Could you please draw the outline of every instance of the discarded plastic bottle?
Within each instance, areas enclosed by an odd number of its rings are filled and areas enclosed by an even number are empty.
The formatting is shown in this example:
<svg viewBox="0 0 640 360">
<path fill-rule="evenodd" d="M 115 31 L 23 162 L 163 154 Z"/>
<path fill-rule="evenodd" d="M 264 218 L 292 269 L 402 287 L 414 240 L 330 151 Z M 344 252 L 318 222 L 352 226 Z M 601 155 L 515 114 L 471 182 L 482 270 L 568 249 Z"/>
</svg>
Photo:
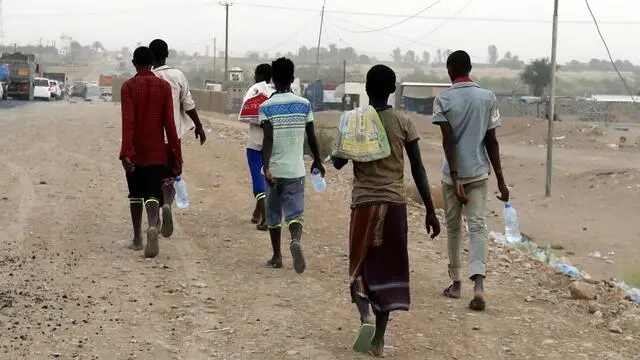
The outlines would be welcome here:
<svg viewBox="0 0 640 360">
<path fill-rule="evenodd" d="M 177 208 L 187 208 L 189 205 L 189 198 L 188 194 L 187 185 L 185 181 L 179 176 L 175 179 L 174 185 L 176 196 L 175 196 Z"/>
<path fill-rule="evenodd" d="M 513 208 L 509 202 L 505 202 L 504 209 L 504 217 L 505 233 L 505 237 L 507 242 L 512 244 L 521 242 L 522 238 L 521 234 L 519 230 L 519 226 L 517 214 L 516 210 Z"/>
<path fill-rule="evenodd" d="M 582 276 L 582 272 L 577 268 L 573 266 L 566 264 L 557 264 L 556 267 L 557 270 L 571 277 L 575 278 L 579 278 Z"/>
<path fill-rule="evenodd" d="M 323 192 L 326 190 L 327 186 L 326 181 L 319 170 L 314 168 L 311 175 L 312 185 L 314 191 L 319 192 Z"/>
</svg>

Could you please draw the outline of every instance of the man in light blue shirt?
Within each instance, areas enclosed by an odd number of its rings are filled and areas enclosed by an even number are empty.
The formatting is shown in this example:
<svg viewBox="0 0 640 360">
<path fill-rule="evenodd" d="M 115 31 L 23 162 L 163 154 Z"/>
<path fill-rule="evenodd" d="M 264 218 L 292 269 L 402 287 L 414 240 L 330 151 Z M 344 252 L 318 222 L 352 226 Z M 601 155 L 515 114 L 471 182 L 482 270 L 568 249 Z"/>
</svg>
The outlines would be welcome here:
<svg viewBox="0 0 640 360">
<path fill-rule="evenodd" d="M 324 178 L 325 173 L 314 129 L 312 108 L 308 100 L 292 93 L 291 86 L 294 79 L 294 64 L 290 59 L 280 58 L 272 62 L 272 78 L 276 91 L 270 98 L 259 106 L 259 119 L 264 130 L 263 153 L 263 171 L 268 185 L 266 201 L 266 221 L 269 229 L 273 250 L 273 256 L 267 263 L 267 267 L 282 268 L 282 257 L 280 249 L 281 237 L 281 226 L 283 214 L 291 235 L 290 249 L 293 257 L 294 268 L 297 273 L 303 273 L 306 266 L 300 242 L 302 234 L 304 215 L 304 188 L 306 171 L 304 161 L 304 140 L 306 134 L 314 159 L 311 169 L 318 169 Z"/>
<path fill-rule="evenodd" d="M 445 157 L 442 168 L 442 176 L 448 239 L 449 265 L 449 274 L 453 282 L 443 293 L 445 297 L 456 298 L 461 297 L 461 230 L 463 209 L 467 218 L 470 240 L 470 262 L 469 267 L 470 277 L 474 282 L 474 297 L 470 304 L 472 310 L 481 311 L 485 309 L 484 290 L 483 281 L 486 275 L 487 250 L 486 207 L 488 188 L 488 179 L 493 165 L 501 195 L 497 198 L 505 202 L 509 200 L 509 191 L 503 176 L 500 160 L 499 146 L 496 136 L 495 130 L 501 123 L 494 93 L 484 89 L 470 79 L 469 75 L 472 68 L 469 55 L 463 51 L 456 51 L 447 58 L 447 69 L 453 85 L 434 99 L 433 114 L 433 123 L 439 125 L 442 132 Z"/>
</svg>

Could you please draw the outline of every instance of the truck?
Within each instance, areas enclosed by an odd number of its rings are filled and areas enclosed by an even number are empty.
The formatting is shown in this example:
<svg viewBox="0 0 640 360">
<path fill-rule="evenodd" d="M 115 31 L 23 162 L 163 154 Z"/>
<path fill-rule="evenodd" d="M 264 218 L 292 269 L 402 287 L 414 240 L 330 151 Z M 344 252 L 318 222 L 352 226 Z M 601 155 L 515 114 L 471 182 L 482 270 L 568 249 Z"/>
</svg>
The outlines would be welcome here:
<svg viewBox="0 0 640 360">
<path fill-rule="evenodd" d="M 102 97 L 111 97 L 112 95 L 113 77 L 107 75 L 101 74 L 99 78 L 99 80 L 98 85 L 100 89 L 100 93 Z"/>
<path fill-rule="evenodd" d="M 9 70 L 7 92 L 6 96 L 13 98 L 15 100 L 23 100 L 32 101 L 34 94 L 34 79 L 38 70 L 38 66 L 35 62 L 35 55 L 17 52 L 12 54 L 3 54 L 0 59 L 0 63 L 7 64 Z"/>
<path fill-rule="evenodd" d="M 7 94 L 8 83 L 9 69 L 8 64 L 0 64 L 0 99 L 2 100 L 6 100 Z"/>
</svg>

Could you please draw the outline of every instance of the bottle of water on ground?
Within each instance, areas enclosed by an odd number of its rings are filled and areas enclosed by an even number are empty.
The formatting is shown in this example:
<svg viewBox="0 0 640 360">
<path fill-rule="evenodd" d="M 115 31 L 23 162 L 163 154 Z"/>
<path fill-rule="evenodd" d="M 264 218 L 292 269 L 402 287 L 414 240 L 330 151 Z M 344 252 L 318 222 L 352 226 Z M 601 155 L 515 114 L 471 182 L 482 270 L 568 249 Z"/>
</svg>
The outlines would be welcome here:
<svg viewBox="0 0 640 360">
<path fill-rule="evenodd" d="M 516 210 L 513 208 L 509 202 L 506 202 L 504 208 L 504 218 L 505 232 L 505 236 L 507 243 L 519 243 L 523 240 L 521 234 L 519 230 L 519 226 L 517 214 Z"/>
<path fill-rule="evenodd" d="M 176 199 L 175 197 L 177 208 L 187 208 L 189 204 L 189 198 L 188 194 L 187 185 L 185 181 L 179 176 L 175 178 L 174 188 L 175 186 Z"/>
<path fill-rule="evenodd" d="M 314 168 L 311 175 L 312 185 L 314 191 L 319 192 L 323 192 L 326 190 L 327 186 L 326 181 L 319 170 Z"/>
</svg>

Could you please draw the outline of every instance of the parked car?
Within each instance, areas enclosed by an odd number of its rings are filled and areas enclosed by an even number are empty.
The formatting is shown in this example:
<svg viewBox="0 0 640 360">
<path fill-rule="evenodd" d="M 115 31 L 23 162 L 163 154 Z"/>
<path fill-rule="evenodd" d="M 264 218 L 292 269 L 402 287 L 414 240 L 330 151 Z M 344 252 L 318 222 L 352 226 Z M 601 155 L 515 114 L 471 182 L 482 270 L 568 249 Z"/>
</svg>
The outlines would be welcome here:
<svg viewBox="0 0 640 360">
<path fill-rule="evenodd" d="M 48 101 L 52 100 L 52 92 L 51 87 L 50 80 L 43 78 L 34 78 L 34 99 L 42 99 Z"/>
<path fill-rule="evenodd" d="M 96 85 L 89 85 L 85 88 L 85 92 L 83 95 L 84 100 L 87 101 L 92 101 L 94 102 L 103 100 L 101 92 L 100 87 Z"/>
</svg>

